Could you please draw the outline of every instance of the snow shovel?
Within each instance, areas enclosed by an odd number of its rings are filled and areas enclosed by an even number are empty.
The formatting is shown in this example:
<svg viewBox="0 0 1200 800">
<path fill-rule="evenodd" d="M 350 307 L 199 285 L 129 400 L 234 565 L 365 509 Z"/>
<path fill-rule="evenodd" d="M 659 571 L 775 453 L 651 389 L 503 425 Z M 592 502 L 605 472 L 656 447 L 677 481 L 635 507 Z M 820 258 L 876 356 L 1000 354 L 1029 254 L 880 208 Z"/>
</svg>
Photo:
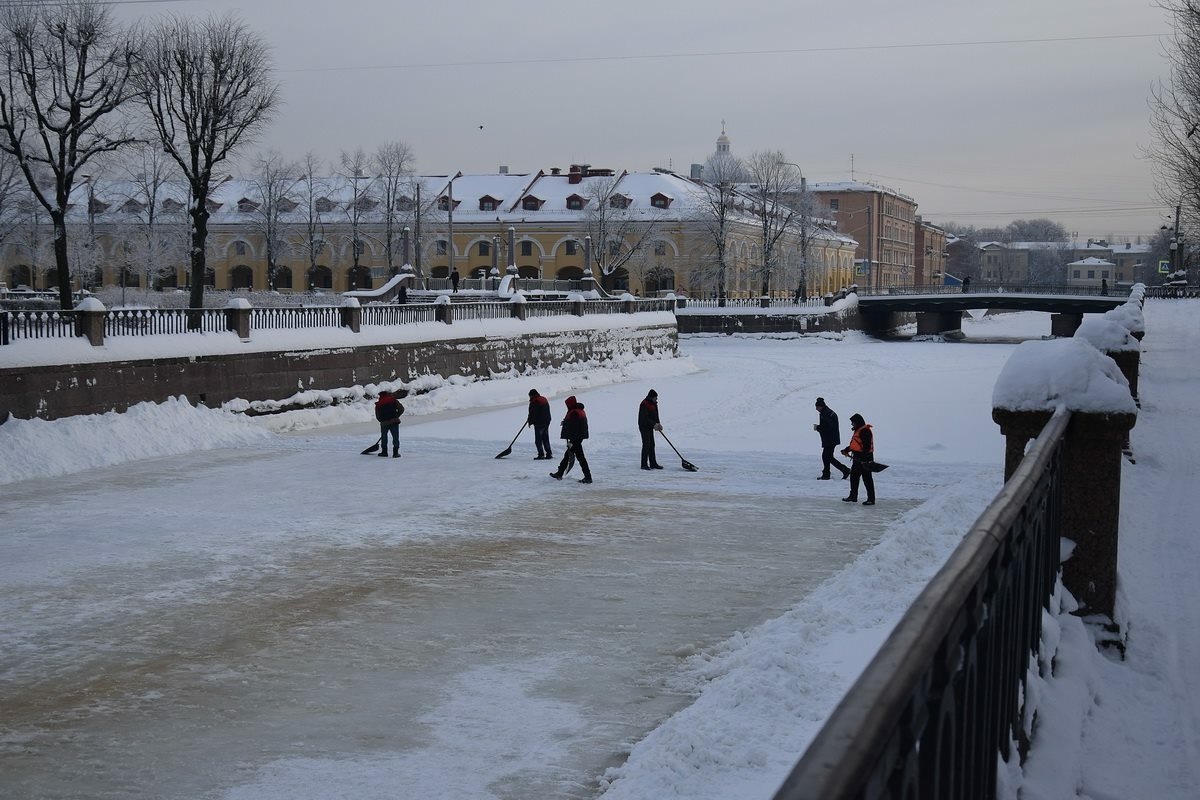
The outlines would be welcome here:
<svg viewBox="0 0 1200 800">
<path fill-rule="evenodd" d="M 363 455 L 367 455 L 375 453 L 379 449 L 381 444 L 383 441 L 383 435 L 381 434 L 380 438 L 376 442 L 366 449 L 360 452 Z"/>
<path fill-rule="evenodd" d="M 685 470 L 691 472 L 699 471 L 695 465 L 683 458 L 679 452 L 671 442 L 664 432 L 660 430 L 659 433 L 662 434 L 663 438 L 681 459 L 681 467 Z"/>
<path fill-rule="evenodd" d="M 495 456 L 496 459 L 501 459 L 511 454 L 513 445 L 526 427 L 528 423 L 524 423 L 520 428 L 510 444 L 507 448 Z"/>
</svg>

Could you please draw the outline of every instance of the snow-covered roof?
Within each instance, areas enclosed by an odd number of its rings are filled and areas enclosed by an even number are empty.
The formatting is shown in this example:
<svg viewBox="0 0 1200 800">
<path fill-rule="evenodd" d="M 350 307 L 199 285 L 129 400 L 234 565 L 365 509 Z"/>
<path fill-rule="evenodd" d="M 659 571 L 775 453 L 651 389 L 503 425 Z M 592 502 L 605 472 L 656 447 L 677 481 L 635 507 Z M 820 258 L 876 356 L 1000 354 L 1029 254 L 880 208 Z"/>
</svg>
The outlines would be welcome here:
<svg viewBox="0 0 1200 800">
<path fill-rule="evenodd" d="M 1072 262 L 1067 266 L 1094 267 L 1114 267 L 1115 264 L 1102 258 L 1092 257 L 1090 256 L 1083 259 Z"/>
</svg>

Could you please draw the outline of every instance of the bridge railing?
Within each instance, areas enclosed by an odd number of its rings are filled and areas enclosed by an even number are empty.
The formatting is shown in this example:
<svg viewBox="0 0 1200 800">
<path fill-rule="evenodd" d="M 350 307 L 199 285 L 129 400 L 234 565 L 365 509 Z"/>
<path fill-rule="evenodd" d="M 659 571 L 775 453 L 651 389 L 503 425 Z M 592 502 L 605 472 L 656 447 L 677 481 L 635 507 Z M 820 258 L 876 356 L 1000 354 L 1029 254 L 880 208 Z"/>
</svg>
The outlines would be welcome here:
<svg viewBox="0 0 1200 800">
<path fill-rule="evenodd" d="M 776 800 L 861 800 L 868 798 L 995 798 L 998 754 L 1010 759 L 1012 742 L 1024 739 L 1021 698 L 1029 657 L 1039 646 L 1043 608 L 1047 608 L 1059 569 L 1064 440 L 1072 413 L 1063 409 L 1054 413 L 1007 482 L 939 572 L 911 606 L 775 795 Z"/>
<path fill-rule="evenodd" d="M 1129 297 L 1130 289 L 1126 287 L 1111 287 L 1106 290 L 1096 287 L 1059 284 L 1047 284 L 1017 283 L 1015 284 L 989 284 L 971 285 L 965 291 L 961 286 L 933 285 L 897 286 L 874 289 L 860 287 L 856 292 L 863 297 L 873 296 L 944 295 L 971 294 L 1015 294 Z"/>
</svg>

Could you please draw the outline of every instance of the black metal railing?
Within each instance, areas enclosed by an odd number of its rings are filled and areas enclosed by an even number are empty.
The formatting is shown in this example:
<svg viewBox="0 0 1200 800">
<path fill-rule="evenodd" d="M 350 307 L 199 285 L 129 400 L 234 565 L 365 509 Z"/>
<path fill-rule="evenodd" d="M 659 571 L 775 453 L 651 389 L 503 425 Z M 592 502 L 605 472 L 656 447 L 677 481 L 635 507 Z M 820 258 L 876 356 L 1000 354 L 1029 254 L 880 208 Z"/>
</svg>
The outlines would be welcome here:
<svg viewBox="0 0 1200 800">
<path fill-rule="evenodd" d="M 946 294 L 1023 294 L 1053 296 L 1098 296 L 1127 297 L 1131 290 L 1127 287 L 1111 287 L 1106 290 L 1099 287 L 1057 284 L 999 283 L 982 283 L 969 285 L 965 291 L 961 286 L 935 285 L 895 286 L 872 289 L 868 287 L 859 287 L 855 290 L 861 297 L 880 296 Z"/>
<path fill-rule="evenodd" d="M 342 324 L 338 306 L 307 306 L 301 307 L 251 308 L 250 329 L 289 329 L 323 327 L 338 327 Z"/>
<path fill-rule="evenodd" d="M 1013 759 L 1012 743 L 1024 741 L 1022 691 L 1031 652 L 1038 652 L 1043 608 L 1048 608 L 1059 568 L 1062 442 L 1071 414 L 1062 409 L 1051 418 L 1010 479 L 906 613 L 777 792 L 774 800 L 874 800 L 878 798 L 953 800 L 990 800 L 997 795 L 997 758 Z"/>
<path fill-rule="evenodd" d="M 367 305 L 362 307 L 362 325 L 399 325 L 417 322 L 429 322 L 436 321 L 435 305 L 428 303 L 419 304 L 393 305 Z"/>
<path fill-rule="evenodd" d="M 216 309 L 120 309 L 106 311 L 104 318 L 104 337 L 134 335 L 176 334 L 193 332 L 212 333 L 226 331 L 226 318 L 222 310 Z M 199 327 L 194 327 L 195 320 L 199 320 Z"/>
<path fill-rule="evenodd" d="M 574 313 L 574 303 L 570 301 L 558 300 L 547 300 L 543 301 L 529 302 L 525 304 L 525 313 L 527 318 L 537 317 L 564 316 Z"/>
<path fill-rule="evenodd" d="M 75 335 L 75 312 L 58 310 L 23 310 L 4 312 L 7 330 L 7 335 L 1 343 L 6 344 L 17 339 L 30 339 L 71 337 Z"/>
</svg>

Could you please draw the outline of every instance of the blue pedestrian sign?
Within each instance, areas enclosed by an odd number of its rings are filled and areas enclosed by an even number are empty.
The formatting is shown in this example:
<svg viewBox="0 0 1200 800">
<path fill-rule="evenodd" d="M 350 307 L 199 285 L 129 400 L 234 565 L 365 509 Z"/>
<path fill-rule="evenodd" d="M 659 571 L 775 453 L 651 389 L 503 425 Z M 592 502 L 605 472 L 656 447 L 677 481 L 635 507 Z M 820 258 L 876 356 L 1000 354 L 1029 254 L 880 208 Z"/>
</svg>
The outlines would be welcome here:
<svg viewBox="0 0 1200 800">
<path fill-rule="evenodd" d="M 1158 260 L 1158 272 L 1162 274 L 1168 274 L 1170 270 L 1169 271 L 1170 262 L 1167 260 Z"/>
</svg>

